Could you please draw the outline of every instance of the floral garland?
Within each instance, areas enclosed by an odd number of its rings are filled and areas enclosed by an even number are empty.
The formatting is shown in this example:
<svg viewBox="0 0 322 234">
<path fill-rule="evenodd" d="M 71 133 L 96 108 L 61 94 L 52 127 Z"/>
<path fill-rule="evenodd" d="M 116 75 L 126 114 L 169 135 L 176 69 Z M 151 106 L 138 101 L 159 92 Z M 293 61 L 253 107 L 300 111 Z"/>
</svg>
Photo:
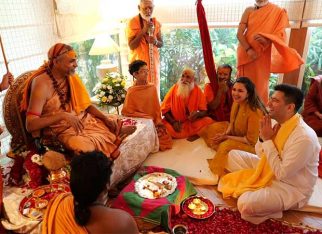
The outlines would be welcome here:
<svg viewBox="0 0 322 234">
<path fill-rule="evenodd" d="M 41 185 L 48 183 L 46 180 L 48 173 L 47 169 L 42 166 L 42 156 L 38 155 L 33 147 L 21 147 L 14 151 L 8 152 L 8 156 L 14 159 L 14 163 L 11 169 L 10 174 L 9 183 L 13 185 L 17 186 L 25 184 L 31 188 L 36 188 Z"/>
<path fill-rule="evenodd" d="M 126 81 L 125 82 L 126 77 L 116 72 L 110 72 L 112 73 L 107 73 L 104 79 L 103 79 L 97 84 L 93 90 L 96 95 L 96 96 L 99 101 L 99 105 L 102 106 L 115 106 L 115 107 L 119 106 L 123 103 L 125 99 L 126 93 L 125 87 Z"/>
</svg>

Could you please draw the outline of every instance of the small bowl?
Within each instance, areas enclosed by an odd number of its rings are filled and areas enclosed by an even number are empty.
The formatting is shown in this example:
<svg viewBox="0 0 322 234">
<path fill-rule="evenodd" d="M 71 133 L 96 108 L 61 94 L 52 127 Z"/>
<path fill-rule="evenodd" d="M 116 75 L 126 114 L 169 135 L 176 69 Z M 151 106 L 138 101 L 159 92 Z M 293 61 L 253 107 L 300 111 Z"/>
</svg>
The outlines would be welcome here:
<svg viewBox="0 0 322 234">
<path fill-rule="evenodd" d="M 187 226 L 180 224 L 178 224 L 174 226 L 172 230 L 172 234 L 186 234 L 188 233 L 188 229 Z"/>
</svg>

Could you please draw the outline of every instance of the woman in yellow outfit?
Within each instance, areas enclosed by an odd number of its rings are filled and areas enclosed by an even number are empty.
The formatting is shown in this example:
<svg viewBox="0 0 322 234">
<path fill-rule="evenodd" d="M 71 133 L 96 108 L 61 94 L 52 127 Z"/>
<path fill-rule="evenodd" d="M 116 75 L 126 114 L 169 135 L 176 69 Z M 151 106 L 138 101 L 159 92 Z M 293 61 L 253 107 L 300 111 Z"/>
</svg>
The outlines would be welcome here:
<svg viewBox="0 0 322 234">
<path fill-rule="evenodd" d="M 246 77 L 240 77 L 235 82 L 232 89 L 232 96 L 234 101 L 230 115 L 230 122 L 216 122 L 203 129 L 199 134 L 205 141 L 207 145 L 217 151 L 213 159 L 209 161 L 209 167 L 214 174 L 221 176 L 224 174 L 224 169 L 227 163 L 227 157 L 230 150 L 236 149 L 255 153 L 254 147 L 259 135 L 259 122 L 263 115 L 265 108 L 256 93 L 254 84 Z"/>
</svg>

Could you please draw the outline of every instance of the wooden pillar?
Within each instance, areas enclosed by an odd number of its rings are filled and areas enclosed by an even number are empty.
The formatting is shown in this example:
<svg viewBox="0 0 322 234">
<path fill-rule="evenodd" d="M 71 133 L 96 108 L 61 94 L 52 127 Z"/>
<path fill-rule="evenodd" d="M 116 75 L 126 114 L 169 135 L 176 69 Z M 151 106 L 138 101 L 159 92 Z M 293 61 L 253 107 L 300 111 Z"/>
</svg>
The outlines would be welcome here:
<svg viewBox="0 0 322 234">
<path fill-rule="evenodd" d="M 289 46 L 297 51 L 302 58 L 303 58 L 303 54 L 306 41 L 307 33 L 308 29 L 306 26 L 305 28 L 301 28 L 297 29 L 296 28 L 292 29 L 291 30 L 289 42 Z M 300 72 L 300 68 L 298 69 L 293 71 L 289 73 L 284 74 L 283 79 L 283 83 L 291 84 L 293 85 L 297 85 L 298 83 L 299 76 Z"/>
</svg>

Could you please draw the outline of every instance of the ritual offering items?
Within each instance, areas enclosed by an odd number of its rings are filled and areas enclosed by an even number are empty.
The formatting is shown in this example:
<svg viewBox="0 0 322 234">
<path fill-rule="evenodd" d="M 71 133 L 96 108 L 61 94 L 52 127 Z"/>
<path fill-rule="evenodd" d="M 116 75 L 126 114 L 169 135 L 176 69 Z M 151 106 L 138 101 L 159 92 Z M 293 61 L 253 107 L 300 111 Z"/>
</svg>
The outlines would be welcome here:
<svg viewBox="0 0 322 234">
<path fill-rule="evenodd" d="M 204 197 L 198 196 L 193 196 L 188 198 L 182 202 L 182 209 L 184 213 L 193 218 L 200 219 L 205 219 L 211 216 L 214 212 L 215 211 L 213 203 L 208 199 Z"/>
<path fill-rule="evenodd" d="M 133 119 L 125 118 L 123 119 L 122 120 L 123 126 L 135 126 L 137 123 L 137 121 Z"/>
<path fill-rule="evenodd" d="M 146 175 L 145 175 L 136 181 L 135 186 L 135 190 L 141 197 L 151 199 L 155 199 L 159 198 L 166 197 L 174 192 L 177 186 L 177 183 L 176 178 L 171 175 L 166 173 L 154 172 L 155 173 L 150 173 Z"/>
<path fill-rule="evenodd" d="M 19 212 L 24 216 L 33 220 L 38 220 L 38 221 L 42 220 L 44 214 L 47 206 L 50 200 L 57 195 L 61 193 L 71 192 L 70 191 L 70 187 L 66 184 L 60 183 L 62 184 L 53 184 L 39 187 L 27 196 L 22 200 L 19 206 Z"/>
</svg>

